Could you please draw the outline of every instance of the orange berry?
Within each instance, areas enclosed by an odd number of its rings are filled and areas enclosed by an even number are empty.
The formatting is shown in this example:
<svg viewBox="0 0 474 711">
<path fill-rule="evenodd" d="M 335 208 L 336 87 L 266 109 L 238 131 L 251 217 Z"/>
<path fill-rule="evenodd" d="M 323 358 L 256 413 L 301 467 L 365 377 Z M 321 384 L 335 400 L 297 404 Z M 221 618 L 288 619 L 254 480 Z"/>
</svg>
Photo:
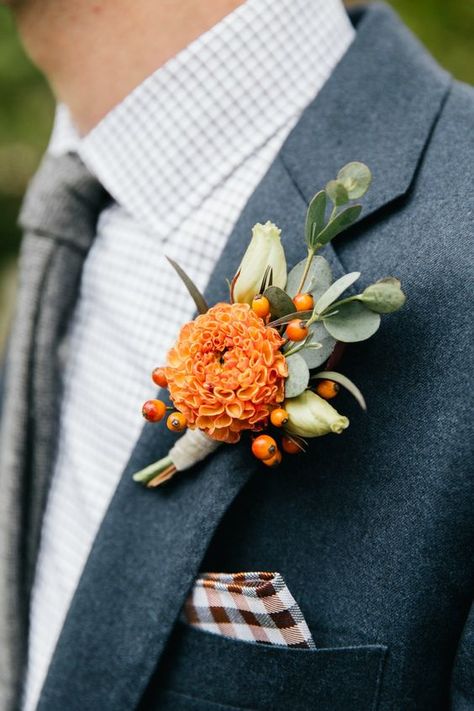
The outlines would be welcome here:
<svg viewBox="0 0 474 711">
<path fill-rule="evenodd" d="M 154 369 L 152 373 L 152 379 L 154 383 L 158 386 L 162 388 L 166 388 L 168 384 L 164 369 L 160 367 Z"/>
<path fill-rule="evenodd" d="M 271 412 L 270 419 L 272 424 L 276 427 L 281 427 L 288 422 L 288 413 L 282 408 L 276 408 Z"/>
<path fill-rule="evenodd" d="M 302 446 L 299 445 L 297 441 L 291 438 L 284 436 L 281 441 L 282 447 L 285 452 L 289 454 L 297 454 L 302 452 L 303 450 Z"/>
<path fill-rule="evenodd" d="M 263 460 L 263 465 L 264 464 L 269 467 L 275 467 L 279 465 L 281 463 L 282 459 L 282 454 L 280 450 L 277 450 L 274 455 L 270 458 L 265 460 Z"/>
<path fill-rule="evenodd" d="M 157 422 L 161 420 L 164 416 L 166 412 L 166 407 L 165 403 L 159 400 L 153 399 L 145 402 L 142 408 L 142 414 L 145 419 L 151 422 Z"/>
<path fill-rule="evenodd" d="M 187 421 L 185 417 L 181 412 L 175 411 L 170 414 L 167 419 L 167 426 L 171 431 L 180 432 L 184 430 L 187 425 Z"/>
<path fill-rule="evenodd" d="M 287 338 L 291 340 L 296 342 L 304 340 L 308 335 L 308 329 L 304 321 L 298 319 L 294 319 L 287 324 L 286 334 Z"/>
<path fill-rule="evenodd" d="M 323 379 L 325 380 L 319 380 L 316 387 L 316 393 L 321 397 L 327 400 L 333 399 L 338 394 L 339 390 L 339 386 L 336 382 L 329 380 Z"/>
<path fill-rule="evenodd" d="M 313 296 L 309 293 L 297 293 L 293 299 L 293 302 L 297 311 L 308 311 L 313 309 L 314 305 L 314 301 Z"/>
<path fill-rule="evenodd" d="M 276 442 L 273 438 L 267 435 L 261 435 L 253 440 L 252 445 L 252 452 L 256 458 L 262 460 L 266 460 L 272 458 L 278 450 Z"/>
<path fill-rule="evenodd" d="M 261 318 L 265 318 L 270 312 L 270 302 L 265 296 L 261 294 L 257 294 L 252 301 L 252 310 Z"/>
</svg>

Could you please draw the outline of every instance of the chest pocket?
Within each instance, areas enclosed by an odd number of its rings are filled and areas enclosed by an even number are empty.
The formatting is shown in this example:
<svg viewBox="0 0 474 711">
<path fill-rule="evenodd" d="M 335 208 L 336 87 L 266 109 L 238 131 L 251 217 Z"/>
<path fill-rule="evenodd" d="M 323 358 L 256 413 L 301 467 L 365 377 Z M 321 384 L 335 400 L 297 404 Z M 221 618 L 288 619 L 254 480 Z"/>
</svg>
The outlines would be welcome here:
<svg viewBox="0 0 474 711">
<path fill-rule="evenodd" d="M 322 711 L 374 711 L 376 707 L 386 647 L 379 645 L 370 645 L 309 650 L 270 646 L 238 641 L 195 629 L 179 622 L 169 645 L 162 664 L 143 701 L 142 711 L 173 711 L 243 709 L 258 711 L 304 711 L 311 709 Z"/>
</svg>

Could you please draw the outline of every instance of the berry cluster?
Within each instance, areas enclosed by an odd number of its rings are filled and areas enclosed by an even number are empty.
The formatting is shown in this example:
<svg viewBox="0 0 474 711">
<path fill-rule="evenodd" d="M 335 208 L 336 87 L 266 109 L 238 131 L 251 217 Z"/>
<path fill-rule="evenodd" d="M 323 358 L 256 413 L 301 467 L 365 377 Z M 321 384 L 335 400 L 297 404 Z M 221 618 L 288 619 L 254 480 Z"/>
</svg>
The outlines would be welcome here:
<svg viewBox="0 0 474 711">
<path fill-rule="evenodd" d="M 274 437 L 266 434 L 261 434 L 253 439 L 251 448 L 253 455 L 265 465 L 269 467 L 276 467 L 282 462 L 282 453 Z M 305 451 L 304 447 L 305 441 L 301 437 L 284 435 L 281 439 L 281 449 L 287 454 L 297 454 Z M 319 381 L 315 388 L 315 392 L 321 397 L 327 400 L 333 399 L 339 393 L 339 385 L 333 381 L 325 379 Z M 271 412 L 270 419 L 271 424 L 277 428 L 283 427 L 288 421 L 289 417 L 287 411 L 281 407 L 277 407 Z"/>
<path fill-rule="evenodd" d="M 297 318 L 288 323 L 285 333 L 287 339 L 296 342 L 304 341 L 308 335 L 308 328 L 305 321 Z M 261 318 L 265 320 L 270 314 L 271 307 L 268 298 L 262 294 L 257 294 L 252 301 L 252 310 Z M 312 295 L 308 293 L 297 293 L 293 299 L 295 311 L 301 312 L 313 310 L 314 305 L 314 300 Z"/>
<path fill-rule="evenodd" d="M 186 429 L 187 423 L 186 419 L 182 413 L 175 411 L 170 407 L 166 406 L 162 400 L 152 399 L 145 402 L 142 408 L 143 417 L 148 421 L 153 423 L 161 421 L 164 417 L 167 411 L 171 410 L 166 422 L 168 429 L 175 432 L 180 432 Z M 158 387 L 167 388 L 167 379 L 163 368 L 156 368 L 152 374 L 152 380 Z"/>
</svg>

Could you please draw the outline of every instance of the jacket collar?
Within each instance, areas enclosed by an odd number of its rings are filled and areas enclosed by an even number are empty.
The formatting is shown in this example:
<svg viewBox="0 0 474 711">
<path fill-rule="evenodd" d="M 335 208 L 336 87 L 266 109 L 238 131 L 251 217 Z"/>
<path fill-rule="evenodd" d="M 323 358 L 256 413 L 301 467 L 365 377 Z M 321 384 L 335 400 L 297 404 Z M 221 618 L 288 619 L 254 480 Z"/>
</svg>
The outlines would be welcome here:
<svg viewBox="0 0 474 711">
<path fill-rule="evenodd" d="M 97 537 L 64 626 L 39 703 L 39 710 L 95 708 L 125 711 L 135 707 L 159 661 L 178 614 L 219 521 L 251 476 L 259 474 L 246 445 L 221 448 L 210 460 L 179 476 L 166 488 L 151 493 L 131 482 L 131 473 L 166 454 L 171 444 L 171 434 L 157 434 L 153 426 L 145 426 Z M 450 83 L 389 10 L 376 4 L 356 15 L 357 38 L 315 102 L 307 109 L 244 210 L 231 235 L 206 292 L 211 303 L 226 296 L 225 278 L 232 276 L 246 246 L 251 226 L 257 221 L 273 220 L 282 226 L 289 264 L 303 258 L 301 238 L 307 201 L 345 162 L 358 159 L 370 164 L 375 178 L 364 216 L 370 215 L 409 191 L 422 154 Z M 342 268 L 332 247 L 326 252 L 338 277 Z M 362 222 L 351 235 L 363 230 Z"/>
</svg>

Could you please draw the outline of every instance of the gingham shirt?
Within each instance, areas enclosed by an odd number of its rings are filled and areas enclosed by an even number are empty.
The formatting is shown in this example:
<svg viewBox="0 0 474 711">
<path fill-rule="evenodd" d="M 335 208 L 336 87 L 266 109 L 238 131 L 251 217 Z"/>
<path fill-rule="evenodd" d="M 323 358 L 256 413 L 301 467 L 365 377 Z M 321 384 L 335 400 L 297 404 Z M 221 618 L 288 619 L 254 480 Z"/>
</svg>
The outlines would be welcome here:
<svg viewBox="0 0 474 711">
<path fill-rule="evenodd" d="M 143 424 L 140 405 L 153 394 L 150 371 L 163 362 L 180 326 L 192 317 L 194 304 L 163 255 L 175 258 L 203 290 L 237 218 L 301 114 L 320 89 L 354 37 L 341 0 L 248 0 L 151 75 L 81 140 L 77 137 L 65 108 L 60 106 L 49 150 L 56 154 L 75 149 L 116 201 L 99 219 L 97 236 L 85 263 L 79 301 L 71 326 L 69 359 L 65 369 L 58 454 L 45 514 L 30 613 L 29 659 L 23 708 L 34 710 L 59 633 L 95 536 Z"/>
</svg>

